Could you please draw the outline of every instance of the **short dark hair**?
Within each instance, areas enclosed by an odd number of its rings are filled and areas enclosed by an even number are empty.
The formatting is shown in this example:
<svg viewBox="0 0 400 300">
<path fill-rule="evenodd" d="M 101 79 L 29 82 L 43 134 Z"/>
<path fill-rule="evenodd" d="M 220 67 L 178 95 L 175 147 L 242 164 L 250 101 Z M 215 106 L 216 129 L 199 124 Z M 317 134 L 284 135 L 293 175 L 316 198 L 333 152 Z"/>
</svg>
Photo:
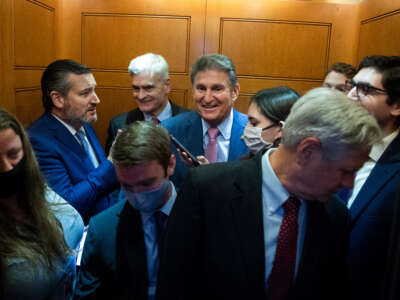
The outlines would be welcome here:
<svg viewBox="0 0 400 300">
<path fill-rule="evenodd" d="M 273 88 L 261 90 L 251 97 L 250 103 L 255 103 L 260 111 L 263 115 L 277 125 L 281 121 L 285 120 L 289 114 L 292 106 L 300 96 L 296 91 L 286 86 L 282 86 Z"/>
<path fill-rule="evenodd" d="M 329 67 L 325 74 L 325 76 L 329 74 L 329 73 L 333 71 L 344 75 L 345 76 L 349 79 L 352 79 L 355 75 L 357 72 L 356 68 L 353 66 L 349 64 L 341 62 L 336 62 Z"/>
<path fill-rule="evenodd" d="M 170 161 L 171 153 L 171 148 L 169 135 L 166 129 L 151 122 L 141 121 L 136 121 L 136 122 L 129 124 L 117 138 L 111 150 L 111 156 L 114 164 L 126 167 L 150 162 L 154 160 L 158 162 L 163 167 L 166 173 Z"/>
<path fill-rule="evenodd" d="M 65 59 L 61 60 L 58 60 L 48 65 L 43 74 L 41 80 L 42 96 L 42 100 L 43 106 L 46 112 L 50 112 L 54 105 L 50 95 L 51 91 L 58 91 L 62 96 L 66 96 L 70 90 L 71 86 L 68 80 L 68 75 L 71 73 L 78 75 L 87 74 L 91 73 L 91 70 L 86 66 L 71 60 Z"/>
<path fill-rule="evenodd" d="M 359 71 L 364 68 L 372 68 L 381 73 L 382 75 L 382 84 L 383 88 L 387 91 L 388 96 L 386 101 L 388 105 L 392 105 L 396 102 L 400 102 L 400 69 L 400 56 L 390 56 L 377 55 L 373 56 L 368 56 L 363 59 L 360 63 L 358 70 Z"/>
<path fill-rule="evenodd" d="M 220 54 L 207 54 L 209 55 L 204 55 L 197 59 L 192 66 L 191 71 L 191 81 L 193 85 L 194 80 L 198 72 L 209 70 L 214 70 L 224 72 L 228 75 L 230 84 L 232 88 L 236 86 L 238 81 L 233 63 L 227 56 Z"/>
</svg>

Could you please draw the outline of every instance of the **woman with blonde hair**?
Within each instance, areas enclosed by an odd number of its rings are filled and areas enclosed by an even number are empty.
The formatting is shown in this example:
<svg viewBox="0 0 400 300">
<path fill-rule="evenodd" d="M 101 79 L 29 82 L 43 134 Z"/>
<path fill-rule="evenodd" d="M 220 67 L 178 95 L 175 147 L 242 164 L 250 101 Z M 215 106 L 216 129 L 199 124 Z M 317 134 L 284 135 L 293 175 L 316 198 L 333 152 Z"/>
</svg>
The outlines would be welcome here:
<svg viewBox="0 0 400 300">
<path fill-rule="evenodd" d="M 67 299 L 71 298 L 76 273 L 75 268 L 76 256 L 74 250 L 79 244 L 83 233 L 83 222 L 76 210 L 48 188 L 39 168 L 38 164 L 25 130 L 15 117 L 4 110 L 0 108 L 0 226 L 1 292 L 4 299 Z"/>
</svg>

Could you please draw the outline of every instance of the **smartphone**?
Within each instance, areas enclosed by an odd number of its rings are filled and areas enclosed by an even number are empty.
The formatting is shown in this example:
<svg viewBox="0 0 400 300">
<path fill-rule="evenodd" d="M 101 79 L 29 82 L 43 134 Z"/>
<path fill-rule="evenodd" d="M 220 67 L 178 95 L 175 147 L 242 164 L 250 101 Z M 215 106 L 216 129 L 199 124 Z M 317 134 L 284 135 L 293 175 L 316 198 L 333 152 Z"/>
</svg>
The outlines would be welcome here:
<svg viewBox="0 0 400 300">
<path fill-rule="evenodd" d="M 192 161 L 194 166 L 199 166 L 200 164 L 197 158 L 188 151 L 173 135 L 170 135 L 170 139 L 181 152 L 185 152 L 190 158 Z"/>
</svg>

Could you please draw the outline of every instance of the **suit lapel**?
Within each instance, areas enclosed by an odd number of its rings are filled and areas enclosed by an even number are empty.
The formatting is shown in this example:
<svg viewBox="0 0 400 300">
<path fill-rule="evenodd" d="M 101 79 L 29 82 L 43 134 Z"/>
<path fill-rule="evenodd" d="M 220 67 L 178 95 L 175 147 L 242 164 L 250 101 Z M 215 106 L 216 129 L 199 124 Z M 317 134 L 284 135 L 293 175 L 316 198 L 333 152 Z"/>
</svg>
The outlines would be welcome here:
<svg viewBox="0 0 400 300">
<path fill-rule="evenodd" d="M 145 245 L 140 213 L 132 207 L 127 201 L 121 212 L 117 230 L 117 245 L 116 249 L 117 271 L 119 274 L 119 280 L 122 280 L 126 282 L 123 286 L 126 290 L 122 293 L 133 299 L 147 299 L 148 275 L 146 259 Z"/>
<path fill-rule="evenodd" d="M 395 139 L 389 146 L 382 155 L 382 156 L 376 164 L 367 179 L 356 198 L 353 204 L 350 208 L 350 212 L 352 220 L 353 225 L 358 217 L 375 197 L 387 182 L 400 171 L 400 133 Z"/>
<path fill-rule="evenodd" d="M 325 217 L 325 212 L 321 203 L 314 202 L 307 202 L 307 217 L 306 230 L 303 245 L 302 252 L 299 264 L 297 280 L 296 281 L 296 286 L 301 286 L 307 282 L 310 282 L 310 274 L 319 274 L 319 268 L 317 262 L 321 260 L 319 260 L 319 256 L 324 255 L 323 250 L 321 250 L 321 241 L 325 241 L 324 235 L 325 233 L 320 229 L 325 227 L 324 224 L 326 223 L 327 217 Z"/>
<path fill-rule="evenodd" d="M 234 226 L 234 230 L 238 233 L 240 247 L 243 255 L 246 273 L 250 287 L 257 289 L 264 287 L 265 267 L 264 239 L 263 224 L 261 186 L 262 181 L 261 166 L 261 155 L 258 155 L 254 158 L 244 162 L 240 172 L 234 181 L 233 192 L 236 196 L 232 199 L 232 211 Z"/>
<path fill-rule="evenodd" d="M 186 146 L 189 151 L 195 156 L 204 155 L 203 142 L 203 131 L 202 124 L 200 116 L 197 112 L 193 112 L 191 117 L 190 115 L 187 123 L 186 123 L 183 131 L 185 134 L 181 136 L 182 140 L 181 143 Z"/>
<path fill-rule="evenodd" d="M 99 142 L 95 132 L 92 126 L 88 124 L 84 126 L 87 136 L 88 139 L 92 147 L 99 162 L 100 163 L 106 158 L 103 150 Z"/>
<path fill-rule="evenodd" d="M 230 140 L 229 149 L 228 161 L 230 161 L 234 160 L 238 158 L 243 154 L 248 152 L 247 148 L 245 144 L 241 139 L 241 136 L 243 133 L 244 128 L 247 122 L 242 122 L 242 121 L 238 112 L 234 109 L 233 110 L 233 122 L 231 132 L 231 136 Z"/>
<path fill-rule="evenodd" d="M 171 105 L 171 108 L 172 116 L 174 116 L 180 113 L 180 107 L 176 105 L 170 100 L 169 101 Z"/>
<path fill-rule="evenodd" d="M 49 129 L 52 133 L 54 138 L 62 144 L 68 149 L 75 153 L 79 156 L 84 160 L 86 156 L 86 154 L 83 148 L 67 128 L 60 122 L 50 114 L 46 114 L 47 119 L 46 122 Z"/>
</svg>

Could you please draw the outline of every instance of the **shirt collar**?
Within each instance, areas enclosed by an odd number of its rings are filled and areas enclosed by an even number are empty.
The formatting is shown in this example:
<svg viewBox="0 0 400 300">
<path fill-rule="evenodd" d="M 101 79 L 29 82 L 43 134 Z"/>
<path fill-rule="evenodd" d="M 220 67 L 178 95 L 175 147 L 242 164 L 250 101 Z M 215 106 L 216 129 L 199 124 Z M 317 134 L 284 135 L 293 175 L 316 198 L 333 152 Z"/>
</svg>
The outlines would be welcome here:
<svg viewBox="0 0 400 300">
<path fill-rule="evenodd" d="M 159 210 L 168 216 L 169 216 L 175 201 L 177 194 L 176 190 L 172 181 L 169 181 L 171 188 L 171 192 L 172 192 L 170 197 L 168 200 Z M 154 212 L 149 213 L 141 212 L 140 212 L 142 217 L 143 223 L 146 223 L 149 219 L 154 213 Z"/>
<path fill-rule="evenodd" d="M 75 135 L 77 131 L 75 128 L 74 128 L 69 124 L 59 118 L 59 117 L 52 113 L 51 115 L 54 117 L 64 125 L 73 136 L 75 136 Z M 84 131 L 83 125 L 79 130 L 82 131 Z"/>
<path fill-rule="evenodd" d="M 396 138 L 400 131 L 400 129 L 397 130 L 385 137 L 381 140 L 373 145 L 369 155 L 370 158 L 376 162 L 377 162 L 382 155 L 383 153 L 393 140 Z"/>
<path fill-rule="evenodd" d="M 262 167 L 262 180 L 263 200 L 271 213 L 274 214 L 284 203 L 290 196 L 288 192 L 284 187 L 276 175 L 272 167 L 270 162 L 269 157 L 271 153 L 277 150 L 276 148 L 271 148 L 264 154 L 261 161 Z"/>
<path fill-rule="evenodd" d="M 168 101 L 166 106 L 161 113 L 157 116 L 156 116 L 157 118 L 160 122 L 165 120 L 166 119 L 170 118 L 172 115 L 172 110 L 171 103 Z M 145 121 L 151 121 L 153 117 L 153 116 L 144 112 L 144 117 Z"/>
<path fill-rule="evenodd" d="M 231 136 L 231 133 L 233 121 L 233 110 L 231 107 L 231 111 L 228 117 L 220 123 L 217 127 L 218 128 L 220 133 L 223 137 L 225 140 L 229 140 Z M 202 118 L 201 117 L 203 132 L 203 138 L 207 135 L 207 131 L 211 126 Z"/>
</svg>

